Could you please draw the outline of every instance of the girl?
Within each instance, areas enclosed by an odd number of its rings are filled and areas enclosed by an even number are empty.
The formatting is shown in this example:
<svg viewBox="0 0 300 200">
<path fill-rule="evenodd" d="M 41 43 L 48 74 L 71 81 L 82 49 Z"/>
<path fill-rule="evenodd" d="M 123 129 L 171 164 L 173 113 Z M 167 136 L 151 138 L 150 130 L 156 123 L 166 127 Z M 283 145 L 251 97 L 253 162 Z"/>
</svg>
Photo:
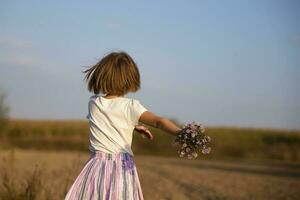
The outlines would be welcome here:
<svg viewBox="0 0 300 200">
<path fill-rule="evenodd" d="M 158 116 L 151 112 L 142 105 L 139 100 L 125 97 L 123 96 L 129 92 L 137 92 L 140 88 L 140 74 L 137 65 L 127 53 L 122 52 L 113 52 L 103 57 L 100 61 L 90 68 L 84 71 L 89 91 L 95 93 L 89 99 L 87 120 L 89 120 L 89 145 L 90 157 L 87 161 L 66 195 L 65 200 L 103 200 L 140 200 L 144 199 L 136 167 L 134 159 L 134 155 L 131 149 L 131 145 L 134 129 L 151 140 L 153 139 L 151 132 L 145 127 L 138 124 L 140 122 L 153 127 L 159 128 L 170 134 L 177 135 L 181 129 L 169 120 L 163 117 Z M 99 95 L 100 92 L 107 95 Z"/>
</svg>

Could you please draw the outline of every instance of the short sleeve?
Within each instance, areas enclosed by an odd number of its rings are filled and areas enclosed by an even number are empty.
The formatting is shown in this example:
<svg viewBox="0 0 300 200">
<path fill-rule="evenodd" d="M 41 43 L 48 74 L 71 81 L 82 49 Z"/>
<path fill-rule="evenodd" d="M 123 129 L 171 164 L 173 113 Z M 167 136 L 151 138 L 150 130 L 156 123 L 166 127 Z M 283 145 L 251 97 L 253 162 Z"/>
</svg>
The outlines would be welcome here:
<svg viewBox="0 0 300 200">
<path fill-rule="evenodd" d="M 129 110 L 131 110 L 130 115 L 131 115 L 130 117 L 133 124 L 134 125 L 138 125 L 139 119 L 142 114 L 146 111 L 149 110 L 143 106 L 140 102 L 140 101 L 136 99 L 132 99 L 131 105 L 131 109 Z"/>
<path fill-rule="evenodd" d="M 89 119 L 90 117 L 90 108 L 89 110 L 90 105 L 90 101 L 89 100 L 88 107 L 88 112 L 86 116 L 86 119 Z"/>
<path fill-rule="evenodd" d="M 88 103 L 87 110 L 87 114 L 85 118 L 88 119 L 90 118 L 90 111 L 91 101 L 95 99 L 92 99 L 96 96 L 95 95 L 91 95 L 93 96 L 90 96 Z"/>
</svg>

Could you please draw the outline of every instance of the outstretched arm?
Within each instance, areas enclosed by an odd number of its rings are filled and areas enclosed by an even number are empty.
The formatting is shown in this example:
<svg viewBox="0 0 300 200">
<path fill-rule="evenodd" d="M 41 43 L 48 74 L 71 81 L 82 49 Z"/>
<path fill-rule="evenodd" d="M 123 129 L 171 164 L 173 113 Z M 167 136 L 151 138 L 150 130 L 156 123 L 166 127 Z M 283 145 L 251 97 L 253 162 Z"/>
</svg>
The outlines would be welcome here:
<svg viewBox="0 0 300 200">
<path fill-rule="evenodd" d="M 158 128 L 172 135 L 176 136 L 181 130 L 181 128 L 179 127 L 174 123 L 168 119 L 167 118 L 158 116 L 153 113 L 149 111 L 146 111 L 140 116 L 139 121 L 145 124 L 153 127 Z"/>
</svg>

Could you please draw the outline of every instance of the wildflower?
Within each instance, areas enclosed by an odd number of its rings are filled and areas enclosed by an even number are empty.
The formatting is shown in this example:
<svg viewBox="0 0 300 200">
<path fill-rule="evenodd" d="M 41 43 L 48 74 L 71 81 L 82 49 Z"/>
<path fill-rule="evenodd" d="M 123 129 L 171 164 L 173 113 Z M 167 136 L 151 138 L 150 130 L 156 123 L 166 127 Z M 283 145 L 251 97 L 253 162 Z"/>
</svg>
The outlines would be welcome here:
<svg viewBox="0 0 300 200">
<path fill-rule="evenodd" d="M 191 128 L 193 130 L 197 130 L 197 126 L 196 125 L 192 125 Z"/>
<path fill-rule="evenodd" d="M 211 148 L 209 147 L 205 148 L 202 150 L 203 155 L 204 154 L 209 154 L 211 150 Z"/>
<path fill-rule="evenodd" d="M 200 132 L 203 133 L 205 132 L 205 129 L 203 125 L 201 125 L 200 128 Z"/>
<path fill-rule="evenodd" d="M 188 146 L 186 149 L 186 152 L 189 152 L 190 150 L 190 148 Z"/>
<path fill-rule="evenodd" d="M 174 144 L 178 144 L 178 146 L 175 146 L 180 148 L 177 152 L 182 159 L 182 157 L 186 157 L 189 159 L 195 159 L 198 155 L 197 151 L 198 152 L 203 154 L 207 154 L 210 153 L 211 149 L 209 146 L 211 139 L 210 137 L 204 134 L 205 130 L 204 126 L 201 124 L 193 121 L 193 122 L 185 124 L 183 127 L 182 131 L 176 136 Z"/>
<path fill-rule="evenodd" d="M 211 140 L 210 136 L 206 136 L 206 139 L 209 143 Z"/>
</svg>

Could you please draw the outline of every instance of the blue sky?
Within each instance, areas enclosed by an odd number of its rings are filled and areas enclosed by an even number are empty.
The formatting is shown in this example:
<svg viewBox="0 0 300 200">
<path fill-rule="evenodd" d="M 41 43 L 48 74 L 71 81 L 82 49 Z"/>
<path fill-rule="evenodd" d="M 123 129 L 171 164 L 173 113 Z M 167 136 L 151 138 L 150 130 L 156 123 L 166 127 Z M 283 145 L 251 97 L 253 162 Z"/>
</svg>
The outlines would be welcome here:
<svg viewBox="0 0 300 200">
<path fill-rule="evenodd" d="M 7 92 L 7 102 L 11 108 L 10 117 L 15 118 L 44 119 L 84 119 L 87 113 L 87 101 L 91 94 L 87 90 L 81 71 L 99 60 L 105 53 L 115 50 L 125 50 L 136 60 L 140 70 L 142 80 L 141 89 L 138 93 L 129 93 L 127 97 L 139 99 L 147 109 L 159 115 L 176 119 L 182 122 L 197 121 L 209 126 L 268 127 L 275 128 L 300 129 L 300 5 L 299 1 L 264 1 L 260 0 L 244 1 L 133 1 L 0 1 L 0 90 Z"/>
</svg>

